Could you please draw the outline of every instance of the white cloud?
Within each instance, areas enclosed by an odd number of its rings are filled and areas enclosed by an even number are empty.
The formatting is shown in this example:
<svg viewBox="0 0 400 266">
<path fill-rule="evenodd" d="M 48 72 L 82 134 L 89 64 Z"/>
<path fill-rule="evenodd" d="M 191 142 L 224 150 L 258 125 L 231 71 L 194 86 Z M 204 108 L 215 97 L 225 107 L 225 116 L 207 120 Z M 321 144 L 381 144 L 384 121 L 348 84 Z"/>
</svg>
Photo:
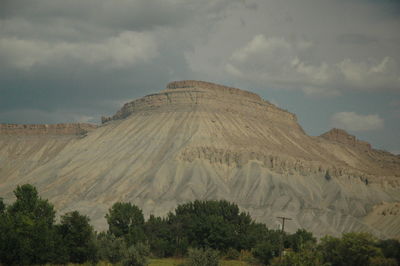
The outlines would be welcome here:
<svg viewBox="0 0 400 266">
<path fill-rule="evenodd" d="M 306 59 L 312 49 L 313 45 L 311 42 L 293 41 L 289 41 L 280 37 L 271 37 L 267 38 L 261 34 L 257 34 L 249 42 L 240 48 L 234 51 L 225 65 L 225 72 L 230 75 L 238 79 L 266 84 L 270 87 L 292 89 L 300 89 L 307 95 L 322 97 L 331 97 L 341 95 L 343 90 L 352 89 L 375 90 L 400 90 L 400 70 L 396 61 L 394 58 L 387 56 L 379 60 L 369 59 L 365 61 L 356 62 L 349 58 L 344 59 L 337 63 L 328 63 L 321 61 L 318 63 L 311 63 Z"/>
<path fill-rule="evenodd" d="M 59 60 L 75 60 L 89 65 L 100 64 L 105 67 L 122 67 L 136 64 L 140 62 L 146 62 L 158 55 L 158 51 L 156 42 L 151 34 L 138 32 L 126 31 L 112 37 L 96 42 L 54 42 L 35 40 L 26 40 L 13 37 L 0 38 L 0 57 L 4 58 L 8 64 L 20 69 L 28 69 L 36 65 L 44 65 L 53 63 Z"/>
<path fill-rule="evenodd" d="M 283 38 L 272 37 L 267 38 L 260 33 L 244 46 L 234 51 L 225 67 L 225 71 L 229 74 L 237 78 L 258 81 L 272 87 L 294 89 L 301 88 L 307 95 L 324 96 L 336 96 L 340 93 L 336 90 L 328 87 L 333 75 L 331 68 L 324 62 L 318 65 L 314 65 L 301 60 L 300 55 L 304 52 L 312 48 L 313 44 L 309 42 L 302 41 L 291 43 Z"/>
<path fill-rule="evenodd" d="M 345 59 L 338 64 L 337 67 L 344 77 L 345 84 L 350 87 L 359 89 L 378 90 L 400 90 L 400 70 L 397 63 L 393 58 L 386 56 L 380 61 L 370 59 L 364 62 L 356 62 L 350 59 Z"/>
<path fill-rule="evenodd" d="M 334 97 L 342 95 L 341 91 L 333 88 L 315 87 L 303 87 L 302 91 L 307 95 L 314 97 Z"/>
<path fill-rule="evenodd" d="M 383 129 L 384 125 L 384 120 L 380 116 L 376 114 L 366 115 L 361 115 L 354 112 L 340 112 L 332 115 L 330 121 L 331 119 L 331 126 L 336 128 L 340 128 L 351 131 L 367 131 L 374 130 Z"/>
</svg>

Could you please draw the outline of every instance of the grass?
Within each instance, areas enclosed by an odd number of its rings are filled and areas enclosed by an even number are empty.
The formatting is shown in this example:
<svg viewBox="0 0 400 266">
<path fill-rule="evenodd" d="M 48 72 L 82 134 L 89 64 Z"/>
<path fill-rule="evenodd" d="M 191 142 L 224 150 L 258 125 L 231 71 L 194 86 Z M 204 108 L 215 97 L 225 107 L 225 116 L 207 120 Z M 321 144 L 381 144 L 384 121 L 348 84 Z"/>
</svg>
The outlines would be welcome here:
<svg viewBox="0 0 400 266">
<path fill-rule="evenodd" d="M 149 262 L 149 266 L 175 266 L 182 265 L 185 261 L 185 259 L 183 258 L 164 258 L 162 259 L 150 259 Z M 247 266 L 251 264 L 249 264 L 243 261 L 235 260 L 221 260 L 220 263 L 221 266 Z"/>
<path fill-rule="evenodd" d="M 159 266 L 157 265 L 164 266 L 175 266 L 183 264 L 185 261 L 185 259 L 181 258 L 164 258 L 160 259 L 150 259 L 149 262 L 149 266 Z"/>
</svg>

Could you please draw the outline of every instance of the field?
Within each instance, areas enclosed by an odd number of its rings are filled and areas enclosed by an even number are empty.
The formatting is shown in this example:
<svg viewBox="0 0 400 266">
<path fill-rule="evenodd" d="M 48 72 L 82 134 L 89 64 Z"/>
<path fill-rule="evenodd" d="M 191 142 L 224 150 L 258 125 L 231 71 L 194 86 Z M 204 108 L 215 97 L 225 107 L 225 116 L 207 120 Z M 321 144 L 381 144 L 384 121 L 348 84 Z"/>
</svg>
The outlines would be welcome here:
<svg viewBox="0 0 400 266">
<path fill-rule="evenodd" d="M 161 259 L 150 259 L 149 262 L 149 266 L 159 266 L 157 265 L 164 266 L 175 266 L 182 265 L 185 261 L 185 259 L 181 258 L 165 258 Z M 250 265 L 245 262 L 236 260 L 222 260 L 220 263 L 221 266 L 247 266 Z"/>
</svg>

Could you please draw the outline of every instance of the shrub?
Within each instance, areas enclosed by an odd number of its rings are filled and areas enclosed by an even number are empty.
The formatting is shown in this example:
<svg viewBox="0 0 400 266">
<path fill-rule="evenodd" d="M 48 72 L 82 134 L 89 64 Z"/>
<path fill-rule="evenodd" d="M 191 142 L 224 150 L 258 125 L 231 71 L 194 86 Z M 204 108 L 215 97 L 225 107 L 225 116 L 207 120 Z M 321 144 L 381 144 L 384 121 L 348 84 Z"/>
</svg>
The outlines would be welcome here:
<svg viewBox="0 0 400 266">
<path fill-rule="evenodd" d="M 240 252 L 235 249 L 231 248 L 229 248 L 225 254 L 225 258 L 229 260 L 235 260 L 239 259 L 240 255 Z"/>
<path fill-rule="evenodd" d="M 127 253 L 127 249 L 126 244 L 123 238 L 118 238 L 111 234 L 109 234 L 102 232 L 97 237 L 97 243 L 98 255 L 100 260 L 107 261 L 114 264 L 120 262 L 124 259 L 124 255 Z"/>
<path fill-rule="evenodd" d="M 273 245 L 268 241 L 264 241 L 262 242 L 257 244 L 253 250 L 252 248 L 252 252 L 255 258 L 256 257 L 261 262 L 266 265 L 268 265 L 270 260 L 275 256 L 277 256 L 279 253 L 279 247 L 277 247 Z"/>
<path fill-rule="evenodd" d="M 239 260 L 242 261 L 246 262 L 252 265 L 253 264 L 257 264 L 258 262 L 258 261 L 253 255 L 250 251 L 246 250 L 241 250 L 240 253 Z"/>
<path fill-rule="evenodd" d="M 372 257 L 374 258 L 370 258 L 369 265 L 372 266 L 396 266 L 398 265 L 395 259 L 391 258 L 377 257 Z"/>
<path fill-rule="evenodd" d="M 123 261 L 123 265 L 130 266 L 143 266 L 148 265 L 149 248 L 148 245 L 146 245 L 142 243 L 137 243 L 137 244 L 128 248 L 125 255 L 125 259 Z"/>
<path fill-rule="evenodd" d="M 190 248 L 188 252 L 188 261 L 187 265 L 190 266 L 218 266 L 219 264 L 219 255 L 218 251 L 210 249 L 194 249 Z"/>
</svg>

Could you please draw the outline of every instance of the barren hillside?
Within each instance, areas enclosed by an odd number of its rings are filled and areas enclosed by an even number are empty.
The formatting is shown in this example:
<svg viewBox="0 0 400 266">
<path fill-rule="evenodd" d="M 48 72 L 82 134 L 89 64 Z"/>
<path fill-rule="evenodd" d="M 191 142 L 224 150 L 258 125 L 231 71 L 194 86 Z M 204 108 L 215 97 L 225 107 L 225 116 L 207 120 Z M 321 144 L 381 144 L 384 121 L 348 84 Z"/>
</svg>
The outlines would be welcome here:
<svg viewBox="0 0 400 266">
<path fill-rule="evenodd" d="M 149 95 L 126 104 L 113 117 L 103 117 L 103 124 L 98 127 L 80 124 L 38 125 L 0 125 L 0 195 L 10 201 L 15 185 L 29 182 L 37 186 L 42 196 L 49 199 L 61 213 L 76 209 L 90 216 L 97 229 L 105 229 L 104 214 L 115 201 L 132 201 L 143 209 L 146 214 L 164 215 L 179 203 L 196 199 L 225 199 L 236 202 L 258 220 L 276 229 L 277 216 L 284 215 L 294 219 L 287 224 L 287 230 L 293 231 L 301 227 L 320 235 L 333 234 L 349 231 L 369 231 L 380 237 L 400 237 L 400 157 L 386 152 L 372 149 L 369 144 L 358 140 L 342 130 L 334 129 L 318 137 L 307 136 L 298 123 L 295 115 L 279 108 L 253 93 L 205 82 L 193 81 L 181 81 L 168 84 L 167 88 L 155 94 Z"/>
</svg>

